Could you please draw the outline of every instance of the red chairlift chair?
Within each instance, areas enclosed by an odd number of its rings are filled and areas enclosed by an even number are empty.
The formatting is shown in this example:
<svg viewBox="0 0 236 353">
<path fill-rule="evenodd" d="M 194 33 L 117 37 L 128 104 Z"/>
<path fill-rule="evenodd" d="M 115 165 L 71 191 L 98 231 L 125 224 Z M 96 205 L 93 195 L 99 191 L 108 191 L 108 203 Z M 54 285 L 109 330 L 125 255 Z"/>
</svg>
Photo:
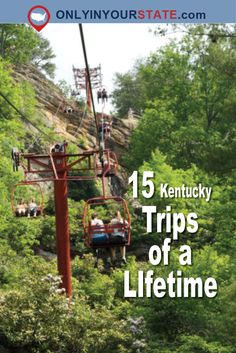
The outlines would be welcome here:
<svg viewBox="0 0 236 353">
<path fill-rule="evenodd" d="M 19 217 L 30 217 L 34 218 L 33 216 L 37 217 L 43 215 L 44 207 L 44 194 L 42 188 L 39 183 L 38 183 L 27 181 L 16 184 L 13 188 L 11 194 L 11 205 L 12 211 L 14 216 Z M 34 210 L 35 209 L 30 210 L 28 204 L 22 203 L 21 205 L 21 201 L 23 198 L 23 196 L 19 196 L 17 201 L 16 197 L 17 191 L 21 188 L 26 188 L 30 186 L 31 187 L 35 187 L 35 191 L 37 188 L 38 190 L 40 201 L 40 203 L 36 205 L 36 209 Z M 31 201 L 27 199 L 28 203 Z M 30 198 L 35 198 L 31 196 Z"/>
<path fill-rule="evenodd" d="M 63 111 L 65 112 L 63 113 L 70 114 L 74 113 L 74 108 L 70 106 L 65 106 Z"/>
<path fill-rule="evenodd" d="M 131 233 L 131 219 L 130 214 L 127 203 L 122 197 L 115 196 L 115 197 L 109 196 L 111 197 L 98 197 L 87 200 L 87 201 L 84 207 L 83 216 L 83 221 L 82 219 L 84 234 L 84 239 L 85 245 L 89 247 L 94 249 L 103 248 L 109 248 L 119 246 L 130 245 Z M 119 210 L 121 212 L 123 221 L 118 224 L 111 224 L 110 221 L 112 220 L 103 220 L 103 226 L 97 226 L 99 225 L 93 226 L 91 224 L 91 211 L 96 212 L 96 207 L 103 206 L 104 208 L 109 209 L 109 207 L 116 206 Z"/>
<path fill-rule="evenodd" d="M 108 121 L 104 119 L 104 122 L 99 122 L 99 132 L 102 133 L 103 133 L 104 139 L 104 140 L 108 140 L 106 139 L 110 138 L 112 127 L 112 122 L 110 121 Z"/>
<path fill-rule="evenodd" d="M 107 149 L 103 151 L 102 160 L 103 161 L 98 160 L 100 161 L 97 160 L 96 166 L 97 172 L 97 176 L 100 177 L 104 176 L 105 177 L 109 177 L 116 176 L 118 172 L 118 161 L 115 153 L 112 151 L 108 149 Z"/>
</svg>

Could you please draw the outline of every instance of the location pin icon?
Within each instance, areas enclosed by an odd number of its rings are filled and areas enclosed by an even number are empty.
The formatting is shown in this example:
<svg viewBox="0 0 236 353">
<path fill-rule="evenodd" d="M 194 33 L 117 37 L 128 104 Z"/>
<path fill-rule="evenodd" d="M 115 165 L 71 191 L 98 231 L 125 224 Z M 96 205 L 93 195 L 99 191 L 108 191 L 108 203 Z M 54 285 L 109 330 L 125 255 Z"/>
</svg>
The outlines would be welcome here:
<svg viewBox="0 0 236 353">
<path fill-rule="evenodd" d="M 33 28 L 39 32 L 47 25 L 50 20 L 51 15 L 50 14 L 49 10 L 45 7 L 40 5 L 38 5 L 31 8 L 28 13 L 28 20 L 30 24 Z"/>
</svg>

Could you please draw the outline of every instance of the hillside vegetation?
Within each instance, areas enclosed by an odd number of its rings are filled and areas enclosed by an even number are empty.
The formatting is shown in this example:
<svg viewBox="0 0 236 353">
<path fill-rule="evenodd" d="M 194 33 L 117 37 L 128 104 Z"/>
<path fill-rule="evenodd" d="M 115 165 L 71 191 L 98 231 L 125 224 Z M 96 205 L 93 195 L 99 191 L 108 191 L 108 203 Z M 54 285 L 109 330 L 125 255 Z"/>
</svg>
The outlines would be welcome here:
<svg viewBox="0 0 236 353">
<path fill-rule="evenodd" d="M 13 146 L 25 151 L 39 133 L 27 123 L 0 97 L 0 276 L 0 353 L 43 353 L 236 353 L 236 282 L 235 278 L 236 252 L 236 192 L 235 188 L 236 102 L 236 41 L 233 27 L 203 26 L 193 26 L 182 39 L 168 45 L 137 64 L 130 72 L 116 77 L 116 85 L 113 95 L 118 117 L 122 118 L 131 107 L 139 117 L 139 124 L 132 135 L 129 149 L 122 162 L 131 174 L 133 170 L 153 170 L 155 174 L 155 186 L 165 182 L 173 186 L 204 184 L 213 188 L 213 198 L 208 203 L 201 199 L 172 199 L 170 203 L 156 193 L 152 199 L 139 198 L 139 205 L 156 205 L 161 213 L 170 204 L 173 211 L 187 213 L 195 211 L 198 215 L 199 231 L 194 235 L 183 233 L 180 238 L 180 243 L 189 243 L 195 251 L 193 265 L 185 268 L 185 277 L 215 277 L 219 285 L 219 294 L 215 299 L 175 298 L 144 298 L 124 299 L 124 269 L 130 270 L 133 286 L 137 285 L 137 270 L 153 269 L 155 277 L 164 277 L 178 268 L 178 253 L 173 249 L 170 266 L 153 266 L 145 260 L 145 254 L 135 257 L 143 245 L 161 244 L 166 234 L 146 234 L 145 221 L 137 208 L 130 207 L 132 215 L 132 256 L 128 256 L 128 263 L 105 273 L 102 260 L 95 269 L 93 254 L 85 248 L 81 239 L 82 231 L 80 222 L 84 200 L 101 192 L 99 182 L 71 184 L 69 197 L 71 243 L 74 255 L 72 262 L 73 284 L 73 298 L 70 303 L 59 287 L 60 283 L 55 259 L 48 261 L 37 255 L 40 249 L 55 252 L 55 235 L 53 197 L 51 188 L 45 189 L 46 203 L 45 216 L 34 219 L 17 218 L 12 215 L 10 201 L 12 187 L 23 178 L 22 172 L 14 173 L 12 169 L 11 150 Z M 0 59 L 0 91 L 37 126 L 46 134 L 40 134 L 40 149 L 45 150 L 57 137 L 53 129 L 44 126 L 36 108 L 37 104 L 34 87 L 28 82 L 15 83 L 12 77 L 13 65 L 30 64 L 38 65 L 36 54 L 28 55 L 28 36 L 34 38 L 35 43 L 34 54 L 44 41 L 25 25 L 2 26 L 0 28 L 6 37 Z M 13 44 L 18 35 L 21 40 L 20 50 Z M 75 152 L 76 146 L 71 145 L 71 152 Z M 22 47 L 27 55 L 20 55 Z M 212 32 L 218 40 L 212 41 Z M 127 195 L 131 200 L 131 191 Z"/>
</svg>

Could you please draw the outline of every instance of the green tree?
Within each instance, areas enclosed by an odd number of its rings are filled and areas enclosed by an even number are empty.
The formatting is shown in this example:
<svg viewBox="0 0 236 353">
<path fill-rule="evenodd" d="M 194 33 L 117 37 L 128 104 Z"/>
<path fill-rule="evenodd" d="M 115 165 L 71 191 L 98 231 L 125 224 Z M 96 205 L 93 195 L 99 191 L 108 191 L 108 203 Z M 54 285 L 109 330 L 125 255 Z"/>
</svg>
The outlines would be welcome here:
<svg viewBox="0 0 236 353">
<path fill-rule="evenodd" d="M 43 36 L 39 34 L 38 36 L 39 42 L 37 46 L 35 46 L 32 50 L 32 63 L 40 70 L 46 73 L 49 77 L 54 78 L 55 76 L 55 68 L 56 68 L 55 64 L 50 61 L 55 58 L 55 54 L 53 52 L 52 48 L 51 48 L 49 40 L 44 38 Z"/>
<path fill-rule="evenodd" d="M 41 70 L 53 78 L 54 77 L 55 65 L 51 61 L 55 56 L 48 40 L 42 37 L 42 35 L 36 33 L 33 29 L 28 26 L 24 24 L 17 25 L 5 24 L 0 24 L 0 55 L 3 59 L 7 60 L 16 65 L 21 64 L 25 64 L 32 63 Z"/>
<path fill-rule="evenodd" d="M 136 66 L 131 75 L 127 74 L 130 80 L 125 80 L 122 76 L 118 77 L 115 93 L 113 98 L 118 111 L 127 110 L 127 101 L 133 101 L 133 110 L 144 110 L 139 126 L 134 132 L 131 141 L 131 151 L 127 159 L 129 168 L 136 168 L 150 157 L 150 153 L 158 147 L 162 153 L 166 154 L 170 163 L 177 168 L 189 168 L 192 162 L 201 168 L 218 173 L 235 167 L 235 127 L 234 115 L 236 82 L 235 77 L 235 46 L 234 39 L 212 43 L 211 39 L 205 40 L 203 36 L 196 38 L 194 34 L 190 35 L 161 49 Z M 134 91 L 132 82 L 140 82 L 135 87 L 136 99 L 133 99 Z"/>
</svg>

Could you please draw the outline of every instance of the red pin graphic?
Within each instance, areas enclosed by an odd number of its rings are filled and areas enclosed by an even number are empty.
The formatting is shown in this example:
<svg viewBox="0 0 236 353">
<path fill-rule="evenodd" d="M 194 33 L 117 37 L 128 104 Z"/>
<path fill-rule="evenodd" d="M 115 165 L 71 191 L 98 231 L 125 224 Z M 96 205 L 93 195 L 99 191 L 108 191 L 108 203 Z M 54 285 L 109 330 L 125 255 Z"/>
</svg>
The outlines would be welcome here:
<svg viewBox="0 0 236 353">
<path fill-rule="evenodd" d="M 28 20 L 30 24 L 33 28 L 39 32 L 47 25 L 49 21 L 51 16 L 50 13 L 46 7 L 39 5 L 38 5 L 31 8 L 28 13 Z"/>
</svg>

